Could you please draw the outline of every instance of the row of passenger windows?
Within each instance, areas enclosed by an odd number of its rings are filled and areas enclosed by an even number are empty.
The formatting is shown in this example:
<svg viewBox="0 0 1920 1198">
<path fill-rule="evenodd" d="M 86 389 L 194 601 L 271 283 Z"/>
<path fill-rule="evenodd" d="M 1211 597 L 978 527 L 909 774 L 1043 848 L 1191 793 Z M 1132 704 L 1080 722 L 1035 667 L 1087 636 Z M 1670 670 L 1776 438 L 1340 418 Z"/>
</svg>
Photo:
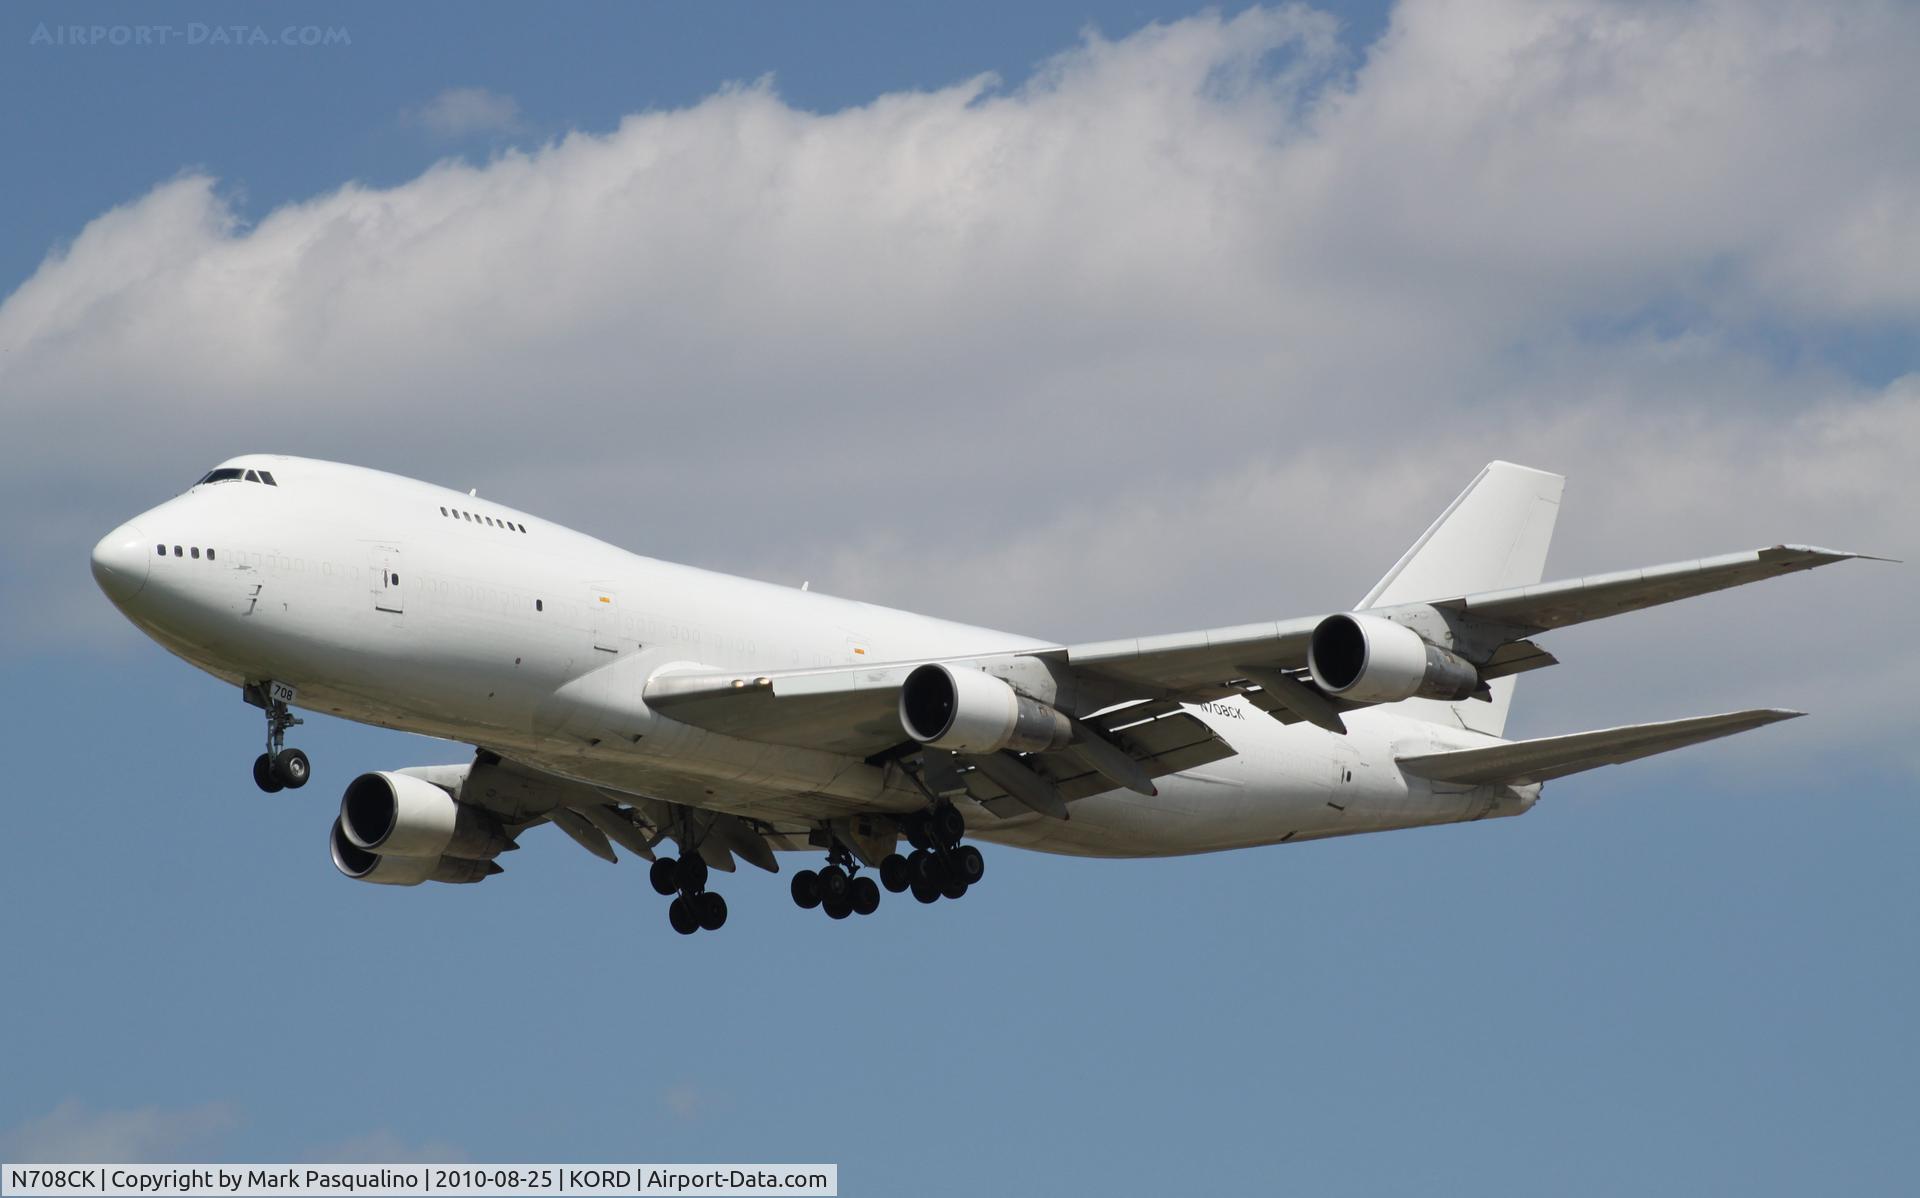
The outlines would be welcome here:
<svg viewBox="0 0 1920 1198">
<path fill-rule="evenodd" d="M 200 559 L 202 555 L 202 549 L 196 546 L 188 548 L 183 554 L 183 546 L 173 544 L 171 552 L 174 557 L 189 556 L 194 559 Z M 165 557 L 168 553 L 168 546 L 164 544 L 156 544 L 156 551 L 158 556 Z M 212 561 L 216 560 L 216 551 L 212 548 L 207 548 L 204 552 L 206 560 Z"/>
<path fill-rule="evenodd" d="M 232 468 L 222 468 L 211 471 L 196 481 L 195 486 L 209 483 L 240 480 L 274 486 L 278 485 L 270 471 L 263 470 Z"/>
<path fill-rule="evenodd" d="M 442 506 L 439 509 L 444 517 L 460 519 L 502 529 L 515 531 L 525 534 L 528 530 L 524 525 L 488 516 Z"/>
</svg>

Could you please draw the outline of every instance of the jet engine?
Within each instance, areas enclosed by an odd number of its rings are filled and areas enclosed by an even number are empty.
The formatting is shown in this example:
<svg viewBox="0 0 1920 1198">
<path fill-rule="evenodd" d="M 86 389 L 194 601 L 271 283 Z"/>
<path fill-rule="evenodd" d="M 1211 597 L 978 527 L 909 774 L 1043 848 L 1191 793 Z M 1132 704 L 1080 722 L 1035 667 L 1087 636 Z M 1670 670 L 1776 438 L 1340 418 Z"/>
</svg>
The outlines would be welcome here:
<svg viewBox="0 0 1920 1198">
<path fill-rule="evenodd" d="M 415 885 L 427 881 L 450 883 L 472 883 L 503 870 L 496 862 L 450 856 L 412 857 L 377 854 L 355 845 L 345 831 L 343 818 L 337 818 L 333 824 L 330 837 L 331 856 L 336 867 L 343 875 L 360 881 L 392 885 Z"/>
<path fill-rule="evenodd" d="M 1072 740 L 1073 728 L 1067 715 L 1021 693 L 1006 681 L 977 669 L 930 662 L 911 671 L 901 688 L 898 713 L 904 730 L 915 740 L 930 747 L 971 754 L 989 754 L 1009 749 L 1030 753 L 1062 748 Z"/>
<path fill-rule="evenodd" d="M 1469 698 L 1481 685 L 1477 667 L 1454 653 L 1430 644 L 1410 628 L 1379 617 L 1359 614 L 1337 614 L 1325 618 L 1313 629 L 1309 649 L 1309 670 L 1314 681 L 1325 693 L 1360 703 L 1390 703 L 1414 697 L 1453 701 Z"/>
<path fill-rule="evenodd" d="M 514 846 L 496 817 L 482 809 L 459 803 L 447 789 L 408 773 L 374 772 L 356 777 L 347 787 L 331 835 L 331 857 L 341 873 L 356 880 L 409 886 L 423 881 L 472 882 L 502 871 L 491 859 Z"/>
</svg>

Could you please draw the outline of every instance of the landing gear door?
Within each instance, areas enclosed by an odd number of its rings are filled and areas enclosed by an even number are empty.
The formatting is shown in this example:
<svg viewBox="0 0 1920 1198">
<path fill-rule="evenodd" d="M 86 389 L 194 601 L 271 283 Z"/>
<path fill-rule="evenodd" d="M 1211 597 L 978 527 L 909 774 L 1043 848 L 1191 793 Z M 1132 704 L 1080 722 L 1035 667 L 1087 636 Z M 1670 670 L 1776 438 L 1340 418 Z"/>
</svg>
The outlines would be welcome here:
<svg viewBox="0 0 1920 1198">
<path fill-rule="evenodd" d="M 404 611 L 400 555 L 398 549 L 390 547 L 375 547 L 370 552 L 369 564 L 373 605 L 376 610 L 397 613 Z"/>
</svg>

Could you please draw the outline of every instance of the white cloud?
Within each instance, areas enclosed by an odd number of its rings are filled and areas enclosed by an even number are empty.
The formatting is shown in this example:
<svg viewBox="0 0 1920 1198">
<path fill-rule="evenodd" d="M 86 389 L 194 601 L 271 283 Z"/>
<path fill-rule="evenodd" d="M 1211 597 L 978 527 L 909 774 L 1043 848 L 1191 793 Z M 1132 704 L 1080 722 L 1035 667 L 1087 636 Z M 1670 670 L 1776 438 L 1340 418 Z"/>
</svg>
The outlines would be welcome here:
<svg viewBox="0 0 1920 1198">
<path fill-rule="evenodd" d="M 1572 475 L 1553 568 L 1578 573 L 1800 538 L 1915 557 L 1920 445 L 1914 381 L 1846 354 L 1852 343 L 1909 344 L 1920 323 L 1920 144 L 1908 127 L 1920 13 L 1908 6 L 1437 2 L 1398 8 L 1386 36 L 1362 55 L 1327 16 L 1299 7 L 1197 17 L 1071 48 L 1011 88 L 985 77 L 824 115 L 793 109 L 765 81 L 476 165 L 449 161 L 388 190 L 353 185 L 246 220 L 208 177 L 184 175 L 95 220 L 0 306 L 0 393 L 19 436 L 0 449 L 0 494 L 21 510 L 61 494 L 58 524 L 0 531 L 23 576 L 73 575 L 92 536 L 230 452 L 259 448 L 349 458 L 491 493 L 645 551 L 1049 634 L 1088 636 L 1288 614 L 1352 600 L 1486 458 L 1513 457 Z M 1646 701 L 1817 700 L 1860 715 L 1849 734 L 1886 746 L 1898 679 L 1920 670 L 1920 648 L 1897 636 L 1920 596 L 1912 572 L 1848 566 L 1613 628 L 1531 693 L 1629 719 Z"/>
<path fill-rule="evenodd" d="M 237 1115 L 224 1103 L 210 1103 L 182 1108 L 145 1107 L 128 1110 L 96 1110 L 68 1099 L 43 1116 L 0 1132 L 0 1159 L 12 1162 L 163 1162 L 202 1152 L 237 1125 Z"/>
<path fill-rule="evenodd" d="M 518 132 L 521 127 L 519 105 L 513 97 L 478 87 L 457 87 L 443 91 L 422 107 L 408 114 L 410 121 L 438 137 L 450 140 L 458 140 L 482 134 L 504 134 Z"/>
</svg>

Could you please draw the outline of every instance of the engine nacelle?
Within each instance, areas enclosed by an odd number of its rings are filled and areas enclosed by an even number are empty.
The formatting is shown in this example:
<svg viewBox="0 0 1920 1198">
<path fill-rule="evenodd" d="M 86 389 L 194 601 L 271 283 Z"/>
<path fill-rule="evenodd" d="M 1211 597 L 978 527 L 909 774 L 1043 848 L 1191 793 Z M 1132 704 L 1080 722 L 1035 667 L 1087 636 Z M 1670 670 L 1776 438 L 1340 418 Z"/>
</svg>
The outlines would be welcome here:
<svg viewBox="0 0 1920 1198">
<path fill-rule="evenodd" d="M 469 859 L 490 859 L 511 845 L 497 819 L 486 811 L 458 803 L 446 789 L 406 773 L 376 772 L 360 775 L 348 785 L 341 801 L 340 825 L 347 842 L 359 849 L 384 856 L 434 859 L 445 855 Z"/>
<path fill-rule="evenodd" d="M 1479 671 L 1469 662 L 1451 652 L 1428 643 L 1413 630 L 1383 618 L 1357 614 L 1336 614 L 1321 620 L 1312 633 L 1309 651 L 1309 671 L 1318 688 L 1331 695 L 1361 703 L 1390 703 L 1414 697 L 1453 701 L 1469 698 L 1480 685 Z"/>
<path fill-rule="evenodd" d="M 426 881 L 450 883 L 474 883 L 502 870 L 489 860 L 476 860 L 450 856 L 416 857 L 377 854 L 355 844 L 346 831 L 343 818 L 336 818 L 329 837 L 333 864 L 343 875 L 360 881 L 390 885 L 416 885 Z"/>
<path fill-rule="evenodd" d="M 1070 719 L 1056 709 L 1019 693 L 1006 681 L 977 669 L 930 662 L 913 670 L 902 685 L 898 712 L 904 730 L 915 740 L 930 747 L 971 754 L 989 754 L 1008 749 L 1031 753 L 1064 747 L 1074 735 Z"/>
</svg>

